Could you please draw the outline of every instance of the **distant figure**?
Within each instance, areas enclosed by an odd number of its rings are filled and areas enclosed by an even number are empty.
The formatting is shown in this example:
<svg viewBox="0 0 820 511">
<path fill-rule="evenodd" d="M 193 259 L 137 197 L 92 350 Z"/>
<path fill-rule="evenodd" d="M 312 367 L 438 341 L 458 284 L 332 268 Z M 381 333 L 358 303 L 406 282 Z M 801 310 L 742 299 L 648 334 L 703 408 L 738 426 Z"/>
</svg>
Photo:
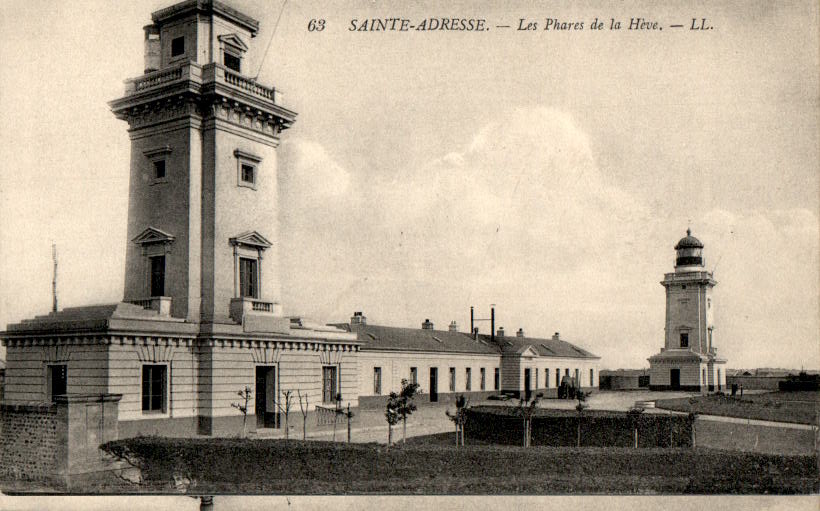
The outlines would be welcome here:
<svg viewBox="0 0 820 511">
<path fill-rule="evenodd" d="M 740 393 L 740 397 L 743 397 L 743 387 L 741 383 L 739 386 Z"/>
<path fill-rule="evenodd" d="M 733 383 L 731 389 L 731 395 L 734 396 L 737 394 L 738 386 L 737 384 Z"/>
</svg>

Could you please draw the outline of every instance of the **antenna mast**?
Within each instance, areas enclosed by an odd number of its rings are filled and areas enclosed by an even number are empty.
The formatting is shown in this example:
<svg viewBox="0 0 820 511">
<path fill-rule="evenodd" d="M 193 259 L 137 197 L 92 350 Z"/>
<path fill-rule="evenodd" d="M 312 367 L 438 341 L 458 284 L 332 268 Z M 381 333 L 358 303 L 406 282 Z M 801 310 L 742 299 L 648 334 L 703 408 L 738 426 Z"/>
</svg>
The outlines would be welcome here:
<svg viewBox="0 0 820 511">
<path fill-rule="evenodd" d="M 57 291 L 57 256 L 56 243 L 53 242 L 52 245 L 53 269 L 53 280 L 52 284 L 53 300 L 53 312 L 57 312 L 58 308 Z"/>
</svg>

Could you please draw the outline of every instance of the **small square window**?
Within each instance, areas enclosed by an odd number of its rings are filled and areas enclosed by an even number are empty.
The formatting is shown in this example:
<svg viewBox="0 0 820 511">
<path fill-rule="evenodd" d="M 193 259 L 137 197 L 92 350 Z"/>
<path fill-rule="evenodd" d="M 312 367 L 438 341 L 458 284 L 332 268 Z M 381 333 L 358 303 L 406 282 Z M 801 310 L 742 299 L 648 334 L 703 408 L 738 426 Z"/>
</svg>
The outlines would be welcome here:
<svg viewBox="0 0 820 511">
<path fill-rule="evenodd" d="M 171 57 L 176 57 L 185 54 L 185 40 L 184 36 L 176 37 L 176 38 L 172 39 L 171 44 Z"/>
<path fill-rule="evenodd" d="M 252 185 L 255 184 L 255 167 L 252 165 L 243 163 L 241 166 L 241 180 L 244 182 Z"/>
<path fill-rule="evenodd" d="M 154 170 L 154 179 L 159 180 L 166 178 L 166 164 L 165 160 L 157 160 L 153 162 Z"/>
<path fill-rule="evenodd" d="M 241 72 L 241 61 L 240 57 L 234 55 L 228 52 L 223 52 L 223 62 L 225 67 L 232 70 L 237 72 Z"/>
</svg>

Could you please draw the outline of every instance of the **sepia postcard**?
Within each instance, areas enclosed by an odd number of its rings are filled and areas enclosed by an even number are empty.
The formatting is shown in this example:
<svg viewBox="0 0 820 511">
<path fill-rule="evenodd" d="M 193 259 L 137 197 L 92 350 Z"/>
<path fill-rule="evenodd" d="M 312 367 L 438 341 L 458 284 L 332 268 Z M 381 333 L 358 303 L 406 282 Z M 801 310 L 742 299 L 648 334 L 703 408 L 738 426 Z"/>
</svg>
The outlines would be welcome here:
<svg viewBox="0 0 820 511">
<path fill-rule="evenodd" d="M 820 7 L 813 1 L 503 1 L 78 0 L 74 2 L 6 0 L 0 6 L 0 437 L 0 509 L 383 509 L 614 508 L 817 509 L 820 426 Z"/>
</svg>

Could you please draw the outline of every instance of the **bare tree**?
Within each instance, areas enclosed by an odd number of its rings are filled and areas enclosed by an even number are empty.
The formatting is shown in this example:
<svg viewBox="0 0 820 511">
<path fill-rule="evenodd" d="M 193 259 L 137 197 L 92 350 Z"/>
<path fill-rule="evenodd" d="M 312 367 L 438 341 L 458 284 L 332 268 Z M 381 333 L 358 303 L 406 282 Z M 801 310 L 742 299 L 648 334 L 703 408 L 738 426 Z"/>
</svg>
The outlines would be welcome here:
<svg viewBox="0 0 820 511">
<path fill-rule="evenodd" d="M 243 415 L 243 420 L 242 437 L 244 438 L 246 434 L 246 422 L 248 410 L 248 404 L 251 397 L 252 392 L 250 386 L 245 386 L 245 388 L 237 393 L 243 399 L 244 403 L 231 403 L 231 407 L 237 408 Z"/>
<path fill-rule="evenodd" d="M 308 411 L 309 411 L 308 406 L 309 405 L 308 401 L 308 397 L 307 393 L 304 397 L 304 406 L 301 393 L 297 388 L 297 394 L 299 402 L 300 410 L 303 417 L 303 440 L 306 440 L 306 426 Z"/>
<path fill-rule="evenodd" d="M 638 431 L 640 424 L 644 411 L 644 409 L 640 407 L 633 407 L 628 410 L 627 415 L 629 419 L 630 424 L 633 431 L 633 438 L 634 448 L 638 448 L 639 442 Z"/>
<path fill-rule="evenodd" d="M 458 395 L 455 400 L 456 412 L 451 414 L 448 408 L 445 413 L 454 424 L 456 429 L 456 446 L 460 445 L 465 446 L 464 426 L 467 418 L 466 411 L 468 404 L 468 400 L 462 395 Z"/>
<path fill-rule="evenodd" d="M 522 416 L 524 429 L 523 431 L 524 435 L 523 443 L 524 447 L 529 447 L 531 444 L 532 420 L 533 417 L 537 408 L 537 403 L 543 395 L 539 392 L 529 402 L 525 399 L 521 399 L 517 410 L 518 414 Z"/>
<path fill-rule="evenodd" d="M 284 414 L 284 419 L 285 439 L 287 440 L 289 437 L 289 413 L 293 403 L 293 394 L 292 390 L 282 391 L 283 400 L 277 400 L 276 404 L 278 409 Z"/>
<path fill-rule="evenodd" d="M 578 388 L 575 393 L 575 398 L 578 402 L 575 408 L 578 413 L 577 432 L 577 447 L 580 447 L 581 441 L 581 423 L 583 412 L 588 406 L 586 403 L 587 399 L 591 392 L 585 392 Z"/>
</svg>

